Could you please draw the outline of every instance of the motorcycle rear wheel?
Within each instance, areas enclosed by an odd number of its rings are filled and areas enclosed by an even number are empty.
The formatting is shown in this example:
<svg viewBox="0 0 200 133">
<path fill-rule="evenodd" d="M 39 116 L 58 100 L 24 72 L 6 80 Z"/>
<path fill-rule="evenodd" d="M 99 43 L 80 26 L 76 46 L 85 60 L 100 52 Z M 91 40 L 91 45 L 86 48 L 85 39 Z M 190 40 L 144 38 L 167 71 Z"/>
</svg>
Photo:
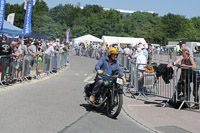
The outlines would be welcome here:
<svg viewBox="0 0 200 133">
<path fill-rule="evenodd" d="M 110 98 L 107 102 L 106 109 L 106 113 L 108 117 L 115 119 L 119 114 L 121 110 L 123 102 L 123 98 L 122 94 L 115 93 L 114 100 L 114 105 L 111 105 L 111 100 Z"/>
</svg>

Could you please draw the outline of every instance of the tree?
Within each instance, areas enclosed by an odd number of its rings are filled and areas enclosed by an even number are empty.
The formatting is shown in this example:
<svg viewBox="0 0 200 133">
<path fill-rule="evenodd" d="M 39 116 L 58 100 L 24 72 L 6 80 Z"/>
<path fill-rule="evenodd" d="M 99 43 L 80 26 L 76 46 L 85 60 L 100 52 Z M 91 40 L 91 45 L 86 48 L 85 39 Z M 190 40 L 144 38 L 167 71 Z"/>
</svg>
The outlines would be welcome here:
<svg viewBox="0 0 200 133">
<path fill-rule="evenodd" d="M 100 38 L 104 35 L 116 36 L 135 37 L 145 38 L 146 41 L 150 43 L 155 43 L 166 44 L 170 40 L 180 40 L 184 39 L 186 41 L 200 41 L 200 17 L 195 17 L 191 19 L 188 19 L 183 16 L 170 13 L 162 17 L 159 17 L 158 14 L 153 14 L 145 12 L 136 12 L 132 14 L 124 15 L 117 11 L 113 9 L 108 10 L 104 10 L 101 6 L 95 5 L 87 5 L 82 9 L 78 7 L 68 4 L 62 5 L 58 5 L 51 9 L 49 9 L 46 3 L 42 0 L 36 0 L 36 4 L 33 8 L 32 17 L 32 30 L 35 32 L 45 33 L 54 39 L 58 38 L 65 39 L 66 30 L 71 27 L 71 37 L 78 37 L 87 34 L 91 34 L 96 36 Z M 5 14 L 6 16 L 11 13 L 15 13 L 15 20 L 14 24 L 22 29 L 24 26 L 24 21 L 25 15 L 24 4 L 16 4 L 12 5 L 6 2 Z"/>
</svg>

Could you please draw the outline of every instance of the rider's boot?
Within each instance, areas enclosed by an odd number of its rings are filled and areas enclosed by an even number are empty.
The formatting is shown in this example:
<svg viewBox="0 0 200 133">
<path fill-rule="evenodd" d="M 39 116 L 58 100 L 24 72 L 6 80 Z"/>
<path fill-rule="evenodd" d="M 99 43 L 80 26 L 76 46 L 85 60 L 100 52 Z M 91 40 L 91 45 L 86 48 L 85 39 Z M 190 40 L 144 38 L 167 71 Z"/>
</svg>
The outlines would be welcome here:
<svg viewBox="0 0 200 133">
<path fill-rule="evenodd" d="M 91 95 L 89 99 L 91 101 L 89 102 L 94 102 L 95 98 L 95 97 Z"/>
</svg>

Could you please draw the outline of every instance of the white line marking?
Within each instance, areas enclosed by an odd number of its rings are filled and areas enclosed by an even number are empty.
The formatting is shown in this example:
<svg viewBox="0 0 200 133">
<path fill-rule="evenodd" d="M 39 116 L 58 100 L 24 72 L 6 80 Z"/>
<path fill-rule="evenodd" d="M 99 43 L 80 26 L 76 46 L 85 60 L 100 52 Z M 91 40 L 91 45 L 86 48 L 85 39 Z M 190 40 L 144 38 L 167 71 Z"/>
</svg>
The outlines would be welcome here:
<svg viewBox="0 0 200 133">
<path fill-rule="evenodd" d="M 89 80 L 94 76 L 89 76 L 83 81 L 85 82 L 89 82 Z"/>
</svg>

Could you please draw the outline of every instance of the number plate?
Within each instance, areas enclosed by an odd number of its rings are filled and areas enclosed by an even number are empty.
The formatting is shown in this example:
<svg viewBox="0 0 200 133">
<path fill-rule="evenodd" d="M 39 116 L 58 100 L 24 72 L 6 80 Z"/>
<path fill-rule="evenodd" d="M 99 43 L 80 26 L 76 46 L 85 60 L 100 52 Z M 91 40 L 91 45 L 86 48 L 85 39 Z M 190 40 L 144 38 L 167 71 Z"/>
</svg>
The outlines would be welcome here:
<svg viewBox="0 0 200 133">
<path fill-rule="evenodd" d="M 119 78 L 118 77 L 116 82 L 119 84 L 123 85 L 123 80 Z"/>
</svg>

